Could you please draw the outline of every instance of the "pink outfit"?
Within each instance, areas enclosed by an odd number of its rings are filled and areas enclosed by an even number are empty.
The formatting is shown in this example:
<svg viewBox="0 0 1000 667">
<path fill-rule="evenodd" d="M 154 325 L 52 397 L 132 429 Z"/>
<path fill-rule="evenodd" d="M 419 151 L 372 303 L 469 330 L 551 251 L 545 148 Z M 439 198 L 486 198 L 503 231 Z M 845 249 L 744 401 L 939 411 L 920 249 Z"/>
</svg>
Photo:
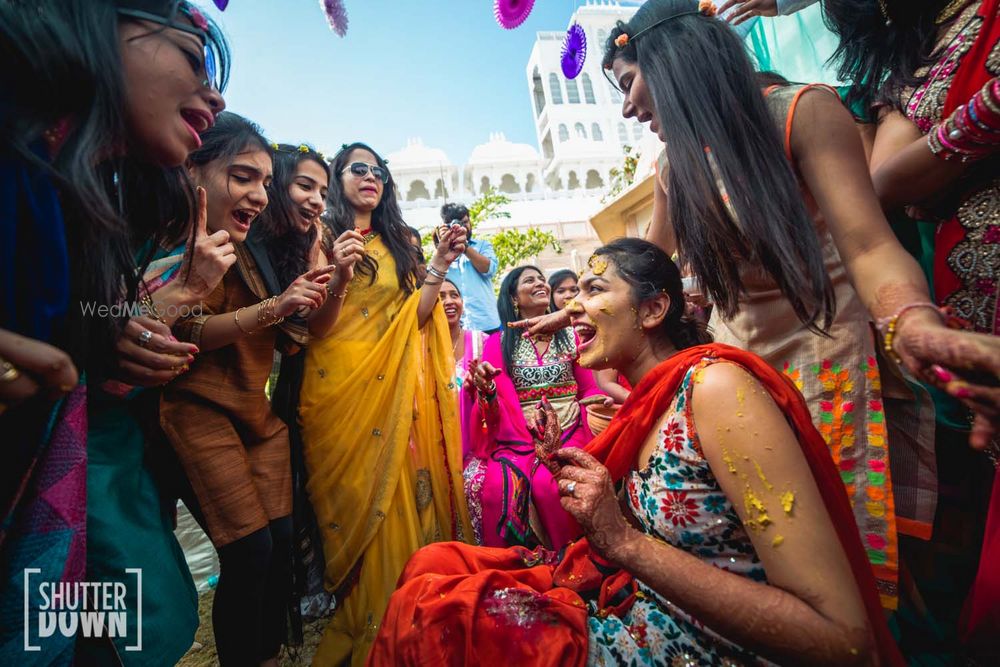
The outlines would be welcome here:
<svg viewBox="0 0 1000 667">
<path fill-rule="evenodd" d="M 501 342 L 502 332 L 491 335 L 483 346 L 483 360 L 502 371 L 496 378 L 497 394 L 495 406 L 484 412 L 471 384 L 460 391 L 466 492 L 477 540 L 483 545 L 501 547 L 518 544 L 534 545 L 538 540 L 538 528 L 542 528 L 554 550 L 579 535 L 579 528 L 561 506 L 556 485 L 547 469 L 536 463 L 533 439 L 528 429 L 526 415 L 532 416 L 539 401 L 545 395 L 558 414 L 563 435 L 563 446 L 583 447 L 593 438 L 578 400 L 601 393 L 590 370 L 579 367 L 576 362 L 578 354 L 575 332 L 567 328 L 569 346 L 557 344 L 555 338 L 544 355 L 539 355 L 532 341 L 520 338 L 511 369 L 503 361 Z M 465 370 L 472 355 L 471 338 L 467 332 L 465 356 L 460 365 Z M 533 503 L 540 526 L 531 524 L 529 508 Z"/>
</svg>

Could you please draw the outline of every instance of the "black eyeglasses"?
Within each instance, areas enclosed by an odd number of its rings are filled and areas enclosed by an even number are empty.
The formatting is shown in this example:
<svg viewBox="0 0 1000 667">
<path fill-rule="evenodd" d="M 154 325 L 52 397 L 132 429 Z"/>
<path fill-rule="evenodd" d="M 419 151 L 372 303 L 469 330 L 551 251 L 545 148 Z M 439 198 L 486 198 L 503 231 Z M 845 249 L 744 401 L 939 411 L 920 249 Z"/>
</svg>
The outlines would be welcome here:
<svg viewBox="0 0 1000 667">
<path fill-rule="evenodd" d="M 219 90 L 219 85 L 217 79 L 218 70 L 214 51 L 209 44 L 205 30 L 172 21 L 165 17 L 147 12 L 119 7 L 117 14 L 139 20 L 152 22 L 196 36 L 202 44 L 203 60 L 201 64 L 206 77 L 202 84 L 206 87 L 210 86 Z M 197 20 L 193 16 L 191 20 Z"/>
<path fill-rule="evenodd" d="M 349 170 L 355 176 L 359 178 L 363 178 L 368 175 L 369 171 L 376 178 L 387 184 L 389 175 L 387 171 L 378 165 L 372 165 L 361 162 L 354 162 L 343 169 L 342 173 Z"/>
</svg>

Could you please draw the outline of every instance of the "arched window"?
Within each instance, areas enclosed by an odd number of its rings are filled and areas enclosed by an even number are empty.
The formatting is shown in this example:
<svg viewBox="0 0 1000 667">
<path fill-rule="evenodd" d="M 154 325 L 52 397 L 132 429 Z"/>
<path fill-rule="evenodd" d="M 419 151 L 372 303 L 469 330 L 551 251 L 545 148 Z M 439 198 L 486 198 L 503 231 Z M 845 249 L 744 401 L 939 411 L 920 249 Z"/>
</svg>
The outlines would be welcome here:
<svg viewBox="0 0 1000 667">
<path fill-rule="evenodd" d="M 575 79 L 566 79 L 567 95 L 567 99 L 570 104 L 579 104 L 580 102 L 579 90 Z"/>
<path fill-rule="evenodd" d="M 549 86 L 553 104 L 562 104 L 563 102 L 562 88 L 558 76 L 554 73 L 550 73 L 549 78 Z"/>
<path fill-rule="evenodd" d="M 633 126 L 633 139 L 637 142 L 641 141 L 643 134 L 643 129 L 642 125 L 637 122 Z"/>
<path fill-rule="evenodd" d="M 536 113 L 536 116 L 540 115 L 546 105 L 542 80 L 537 67 L 536 67 L 533 73 L 532 80 L 532 89 Z"/>
<path fill-rule="evenodd" d="M 592 82 L 588 74 L 584 73 L 582 76 L 582 80 L 585 102 L 588 104 L 596 104 Z"/>
<path fill-rule="evenodd" d="M 603 134 L 599 124 L 595 122 L 592 125 L 591 131 L 591 135 L 594 141 L 603 141 Z"/>
<path fill-rule="evenodd" d="M 578 138 L 586 139 L 587 137 L 586 129 L 582 123 L 576 123 L 574 127 L 576 134 Z"/>
<path fill-rule="evenodd" d="M 625 124 L 620 122 L 618 125 L 618 134 L 619 142 L 623 144 L 627 144 L 629 140 L 627 130 Z"/>
<path fill-rule="evenodd" d="M 565 142 L 569 140 L 569 134 L 567 126 L 564 124 L 560 124 L 558 128 L 558 136 L 560 142 Z"/>
</svg>

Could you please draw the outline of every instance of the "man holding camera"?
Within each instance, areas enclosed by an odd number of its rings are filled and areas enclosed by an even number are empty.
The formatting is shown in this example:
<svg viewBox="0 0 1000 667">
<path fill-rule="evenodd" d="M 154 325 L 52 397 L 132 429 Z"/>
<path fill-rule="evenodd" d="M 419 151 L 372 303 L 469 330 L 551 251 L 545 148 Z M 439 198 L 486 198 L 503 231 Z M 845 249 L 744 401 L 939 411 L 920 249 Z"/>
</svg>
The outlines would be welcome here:
<svg viewBox="0 0 1000 667">
<path fill-rule="evenodd" d="M 469 214 L 467 207 L 456 203 L 446 203 L 441 210 L 441 216 L 445 226 L 460 225 L 465 227 L 468 240 L 465 253 L 453 262 L 446 277 L 457 286 L 463 298 L 464 306 L 463 324 L 464 328 L 492 333 L 499 330 L 501 326 L 496 304 L 496 297 L 491 280 L 497 271 L 497 258 L 492 245 L 487 239 L 473 239 Z"/>
</svg>

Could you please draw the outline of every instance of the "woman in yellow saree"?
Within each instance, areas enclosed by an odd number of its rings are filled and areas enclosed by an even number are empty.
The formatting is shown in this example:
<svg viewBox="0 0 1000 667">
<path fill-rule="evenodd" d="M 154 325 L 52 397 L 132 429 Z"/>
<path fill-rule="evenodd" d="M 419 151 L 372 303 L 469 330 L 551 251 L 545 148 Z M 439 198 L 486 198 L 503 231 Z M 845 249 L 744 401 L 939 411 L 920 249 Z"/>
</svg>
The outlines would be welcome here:
<svg viewBox="0 0 1000 667">
<path fill-rule="evenodd" d="M 461 441 L 453 388 L 454 359 L 447 322 L 437 297 L 447 267 L 465 249 L 465 229 L 444 230 L 422 286 L 418 286 L 418 248 L 413 247 L 394 194 L 394 183 L 384 161 L 364 143 L 345 146 L 334 159 L 328 201 L 331 218 L 321 246 L 327 260 L 338 267 L 329 289 L 331 298 L 308 321 L 315 339 L 308 348 L 299 406 L 310 497 L 323 539 L 326 587 L 336 592 L 337 609 L 320 642 L 314 665 L 363 664 L 396 581 L 408 558 L 420 547 L 438 540 L 468 540 L 472 533 L 463 496 Z"/>
</svg>

